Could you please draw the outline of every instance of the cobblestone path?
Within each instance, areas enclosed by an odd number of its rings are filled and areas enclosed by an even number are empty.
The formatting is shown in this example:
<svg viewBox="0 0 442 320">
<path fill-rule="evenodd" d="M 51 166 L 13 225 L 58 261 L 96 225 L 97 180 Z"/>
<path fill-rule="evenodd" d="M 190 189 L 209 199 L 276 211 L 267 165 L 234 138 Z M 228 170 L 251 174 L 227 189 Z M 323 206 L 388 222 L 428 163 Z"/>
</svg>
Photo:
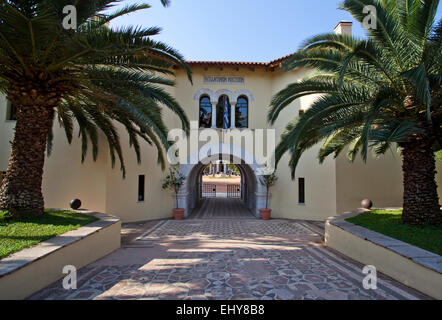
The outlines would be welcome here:
<svg viewBox="0 0 442 320">
<path fill-rule="evenodd" d="M 308 222 L 279 220 L 266 221 L 252 220 L 212 220 L 162 221 L 154 225 L 149 224 L 149 229 L 123 244 L 122 248 L 108 256 L 80 270 L 78 274 L 78 290 L 68 291 L 63 289 L 60 281 L 34 295 L 31 299 L 232 299 L 281 299 L 285 300 L 312 299 L 354 300 L 391 299 L 421 299 L 426 297 L 415 291 L 379 274 L 378 290 L 364 290 L 362 283 L 364 276 L 361 265 L 323 246 L 323 231 L 316 225 Z"/>
</svg>

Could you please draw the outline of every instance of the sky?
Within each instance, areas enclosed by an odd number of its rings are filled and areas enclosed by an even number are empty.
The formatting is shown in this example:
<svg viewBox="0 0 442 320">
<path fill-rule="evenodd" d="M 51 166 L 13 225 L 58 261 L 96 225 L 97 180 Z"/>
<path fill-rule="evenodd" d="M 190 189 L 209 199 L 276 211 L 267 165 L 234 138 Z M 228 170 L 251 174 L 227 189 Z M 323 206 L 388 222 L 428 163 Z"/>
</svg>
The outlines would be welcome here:
<svg viewBox="0 0 442 320">
<path fill-rule="evenodd" d="M 353 28 L 354 35 L 363 37 L 365 32 L 361 25 L 354 20 L 348 12 L 337 9 L 342 0 L 190 0 L 172 0 L 171 5 L 165 8 L 161 5 L 160 0 L 149 0 L 151 8 L 116 19 L 111 26 L 116 27 L 124 25 L 137 25 L 146 27 L 157 26 L 162 28 L 161 34 L 153 38 L 164 42 L 176 49 L 188 60 L 238 61 L 267 62 L 284 56 L 298 50 L 303 41 L 313 35 L 332 31 L 340 20 L 354 21 Z M 442 5 L 438 9 L 437 19 L 442 19 Z M 124 4 L 141 2 L 128 0 Z"/>
</svg>

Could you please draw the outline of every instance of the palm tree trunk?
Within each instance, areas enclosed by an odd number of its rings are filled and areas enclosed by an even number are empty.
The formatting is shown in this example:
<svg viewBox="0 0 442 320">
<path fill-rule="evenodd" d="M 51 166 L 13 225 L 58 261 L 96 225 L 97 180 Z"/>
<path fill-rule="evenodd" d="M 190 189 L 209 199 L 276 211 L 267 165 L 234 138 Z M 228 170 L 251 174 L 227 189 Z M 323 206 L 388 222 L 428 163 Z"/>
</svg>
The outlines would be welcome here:
<svg viewBox="0 0 442 320">
<path fill-rule="evenodd" d="M 47 137 L 52 124 L 52 120 L 54 115 L 54 108 L 48 107 L 48 99 L 44 106 L 32 104 L 34 105 L 17 104 L 17 119 L 14 139 L 12 143 L 11 154 L 7 171 L 0 187 L 0 209 L 9 211 L 16 216 L 24 212 L 38 214 L 43 214 L 44 210 L 44 201 L 42 193 L 42 180 Z M 45 99 L 30 99 L 34 102 L 43 102 Z"/>
<path fill-rule="evenodd" d="M 439 202 L 439 200 L 435 178 L 436 172 L 434 152 L 431 147 L 431 143 L 423 140 L 402 144 L 404 187 L 403 222 L 408 224 L 417 225 L 423 225 L 427 224 L 434 225 L 438 225 L 442 223 L 442 217 Z"/>
</svg>

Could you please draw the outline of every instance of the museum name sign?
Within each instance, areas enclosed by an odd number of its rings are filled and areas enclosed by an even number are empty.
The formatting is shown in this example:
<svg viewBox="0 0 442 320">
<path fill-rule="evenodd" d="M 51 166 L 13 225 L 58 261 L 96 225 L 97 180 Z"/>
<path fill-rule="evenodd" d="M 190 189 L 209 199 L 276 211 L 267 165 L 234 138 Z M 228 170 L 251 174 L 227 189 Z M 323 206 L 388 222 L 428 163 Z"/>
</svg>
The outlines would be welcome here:
<svg viewBox="0 0 442 320">
<path fill-rule="evenodd" d="M 230 84 L 234 85 L 235 84 L 243 84 L 246 82 L 245 81 L 244 77 L 238 76 L 204 76 L 204 84 Z"/>
</svg>

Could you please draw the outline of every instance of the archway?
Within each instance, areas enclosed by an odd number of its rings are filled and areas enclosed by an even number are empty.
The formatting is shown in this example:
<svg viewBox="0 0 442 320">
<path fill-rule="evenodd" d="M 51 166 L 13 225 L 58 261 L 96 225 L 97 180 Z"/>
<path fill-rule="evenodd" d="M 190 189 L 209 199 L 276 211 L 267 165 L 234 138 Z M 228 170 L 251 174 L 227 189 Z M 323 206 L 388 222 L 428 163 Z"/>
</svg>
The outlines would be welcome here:
<svg viewBox="0 0 442 320">
<path fill-rule="evenodd" d="M 244 183 L 240 169 L 238 166 L 227 161 L 218 160 L 211 163 L 204 168 L 201 174 L 202 176 L 202 184 L 200 185 L 201 191 L 201 199 L 214 198 L 228 198 L 243 199 Z"/>
<path fill-rule="evenodd" d="M 185 164 L 180 166 L 180 173 L 187 178 L 184 185 L 179 194 L 179 206 L 185 209 L 185 216 L 189 217 L 195 209 L 201 206 L 204 199 L 202 192 L 202 182 L 203 173 L 209 163 L 223 159 L 227 162 L 234 163 L 240 172 L 241 178 L 241 195 L 240 199 L 243 205 L 256 217 L 260 218 L 259 209 L 265 207 L 265 188 L 260 183 L 257 174 L 258 169 L 263 167 L 255 162 L 251 164 L 245 163 L 243 159 L 250 158 L 245 156 L 247 152 L 243 149 L 232 145 L 221 145 L 219 150 L 231 150 L 231 154 L 220 154 L 214 155 L 209 158 L 203 160 L 197 164 Z"/>
<path fill-rule="evenodd" d="M 228 177 L 224 173 L 225 168 L 221 168 L 214 178 L 203 175 L 207 165 L 199 164 L 193 168 L 187 182 L 187 190 L 189 190 L 188 203 L 188 216 L 195 218 L 252 218 L 256 208 L 256 201 L 255 197 L 257 180 L 251 169 L 246 165 L 236 165 L 242 178 L 238 180 L 239 185 L 228 183 Z"/>
</svg>

